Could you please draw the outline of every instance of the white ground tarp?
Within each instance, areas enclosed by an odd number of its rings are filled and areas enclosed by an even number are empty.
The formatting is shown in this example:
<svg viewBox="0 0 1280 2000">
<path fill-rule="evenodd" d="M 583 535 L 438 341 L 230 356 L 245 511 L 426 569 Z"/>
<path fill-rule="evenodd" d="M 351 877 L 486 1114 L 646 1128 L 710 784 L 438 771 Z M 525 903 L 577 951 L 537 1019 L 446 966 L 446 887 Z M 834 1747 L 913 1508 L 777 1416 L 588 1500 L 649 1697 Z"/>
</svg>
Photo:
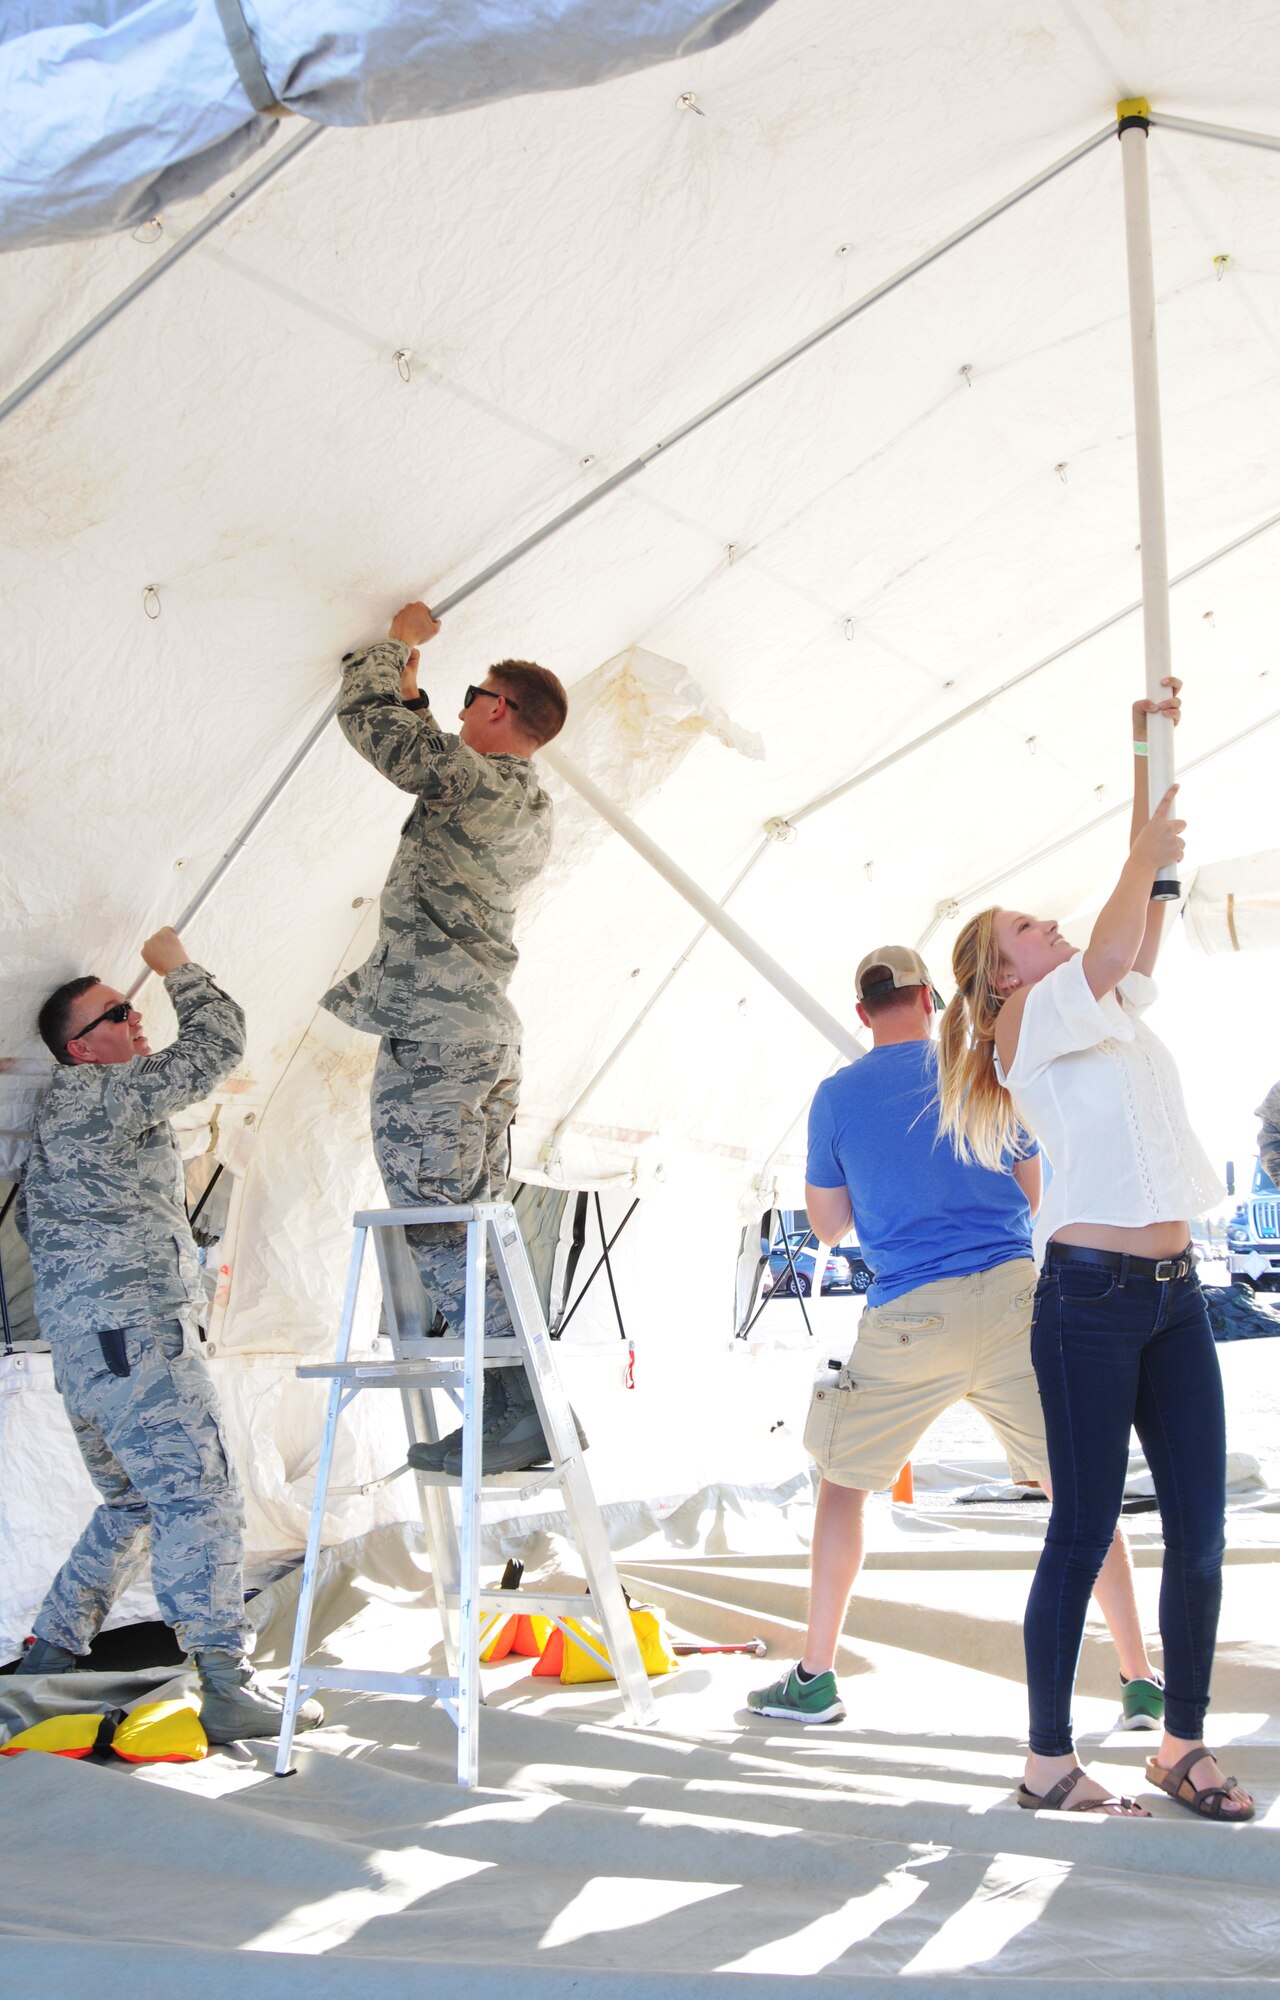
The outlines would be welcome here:
<svg viewBox="0 0 1280 2000">
<path fill-rule="evenodd" d="M 773 1659 L 697 1658 L 654 1686 L 659 1720 L 649 1731 L 621 1729 L 614 1687 L 562 1688 L 513 1661 L 486 1671 L 478 1793 L 456 1790 L 454 1729 L 438 1706 L 392 1698 L 330 1694 L 325 1728 L 298 1741 L 295 1777 L 274 1780 L 269 1745 L 228 1748 L 195 1767 L 103 1768 L 29 1756 L 0 1762 L 8 1818 L 23 1828 L 0 1875 L 0 1993 L 81 1991 L 121 2000 L 177 1985 L 194 2000 L 228 1993 L 398 2000 L 436 1984 L 472 2000 L 517 1981 L 523 1993 L 605 2000 L 784 1994 L 886 1996 L 906 1979 L 929 1996 L 1031 1994 L 1061 2000 L 1105 1987 L 1139 2000 L 1227 1991 L 1248 2000 L 1275 1993 L 1277 1807 L 1246 1830 L 1198 1823 L 1146 1786 L 1141 1763 L 1153 1740 L 1120 1732 L 1115 1657 L 1099 1625 L 1087 1633 L 1074 1715 L 1093 1769 L 1152 1807 L 1143 1823 L 1029 1815 L 1014 1806 L 1025 1714 L 1020 1624 L 1043 1508 L 950 1509 L 936 1492 L 911 1511 L 877 1503 L 869 1520 L 869 1560 L 838 1657 L 849 1721 L 806 1731 L 749 1716 L 745 1695 L 794 1655 L 805 1609 L 806 1557 L 771 1547 L 764 1511 L 746 1506 L 638 1525 L 620 1562 L 627 1588 L 706 1641 L 764 1636 Z M 1215 1741 L 1268 1802 L 1277 1792 L 1276 1669 L 1280 1640 L 1275 1498 L 1233 1509 L 1216 1682 Z M 384 1529 L 327 1557 L 318 1600 L 325 1656 L 353 1667 L 420 1669 L 439 1654 L 434 1616 L 420 1609 L 425 1566 L 403 1530 Z M 158 1675 L 60 1678 L 46 1687 L 63 1706 L 155 1699 Z M 294 1589 L 283 1583 L 257 1602 L 261 1658 L 279 1666 L 288 1650 Z M 1139 1602 L 1151 1621 L 1158 1582 L 1157 1530 L 1134 1518 Z M 30 1686 L 0 1681 L 0 1732 L 32 1713 Z M 544 1537 L 525 1552 L 550 1574 L 564 1552 Z M 711 1530 L 711 1553 L 687 1552 Z"/>
</svg>

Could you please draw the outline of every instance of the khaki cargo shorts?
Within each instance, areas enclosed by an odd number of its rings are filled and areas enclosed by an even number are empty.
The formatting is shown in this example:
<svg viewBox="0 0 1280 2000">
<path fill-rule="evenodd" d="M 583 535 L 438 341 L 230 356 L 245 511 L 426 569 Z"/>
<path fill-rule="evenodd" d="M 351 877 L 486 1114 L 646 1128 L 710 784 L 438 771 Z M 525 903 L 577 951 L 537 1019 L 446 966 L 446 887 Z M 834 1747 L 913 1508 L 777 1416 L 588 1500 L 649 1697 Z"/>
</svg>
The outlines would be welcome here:
<svg viewBox="0 0 1280 2000">
<path fill-rule="evenodd" d="M 930 1424 L 957 1401 L 966 1399 L 986 1418 L 1004 1450 L 1015 1482 L 1043 1481 L 1049 1475 L 1044 1423 L 1030 1352 L 1030 1323 L 1038 1271 L 1030 1258 L 1012 1260 L 976 1275 L 943 1279 L 915 1289 L 883 1307 L 865 1309 L 847 1365 L 815 1385 L 803 1441 L 825 1479 L 845 1487 L 876 1491 L 890 1487 Z"/>
</svg>

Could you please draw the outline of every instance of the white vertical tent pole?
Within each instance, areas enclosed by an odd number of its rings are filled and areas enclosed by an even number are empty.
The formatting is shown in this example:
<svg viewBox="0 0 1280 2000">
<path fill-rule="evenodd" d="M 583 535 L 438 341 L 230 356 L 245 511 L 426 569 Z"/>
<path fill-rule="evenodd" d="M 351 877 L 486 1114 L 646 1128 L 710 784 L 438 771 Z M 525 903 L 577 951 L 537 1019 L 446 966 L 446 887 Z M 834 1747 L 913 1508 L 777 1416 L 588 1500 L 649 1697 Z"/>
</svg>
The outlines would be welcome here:
<svg viewBox="0 0 1280 2000">
<path fill-rule="evenodd" d="M 707 925 L 715 931 L 850 1061 L 864 1052 L 860 1040 L 817 1001 L 648 836 L 622 810 L 564 755 L 549 747 L 540 753 L 544 762 L 558 773 L 659 875 L 702 915 Z"/>
<path fill-rule="evenodd" d="M 1161 681 L 1172 672 L 1167 541 L 1156 332 L 1156 310 L 1148 174 L 1148 105 L 1145 99 L 1132 99 L 1117 105 L 1118 129 L 1122 158 L 1139 510 L 1144 642 L 1147 695 L 1157 702 L 1166 696 Z M 1151 716 L 1148 729 L 1148 780 L 1150 805 L 1153 810 L 1174 780 L 1173 724 L 1165 717 Z M 1159 872 L 1152 889 L 1153 898 L 1176 899 L 1181 894 L 1175 865 Z"/>
</svg>

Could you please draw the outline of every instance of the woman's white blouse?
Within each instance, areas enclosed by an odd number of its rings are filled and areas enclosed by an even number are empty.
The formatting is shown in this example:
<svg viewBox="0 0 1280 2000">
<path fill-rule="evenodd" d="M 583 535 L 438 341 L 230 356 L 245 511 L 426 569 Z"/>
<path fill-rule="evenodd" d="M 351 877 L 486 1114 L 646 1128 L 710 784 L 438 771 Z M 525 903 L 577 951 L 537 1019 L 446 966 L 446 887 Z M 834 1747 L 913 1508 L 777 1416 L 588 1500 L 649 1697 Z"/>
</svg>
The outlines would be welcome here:
<svg viewBox="0 0 1280 2000">
<path fill-rule="evenodd" d="M 1156 997 L 1156 985 L 1144 975 L 1131 972 L 1114 993 L 1097 1000 L 1086 982 L 1083 954 L 1077 954 L 1035 984 L 1025 1005 L 1014 1062 L 1006 1078 L 997 1056 L 997 1075 L 1008 1087 L 1022 1120 L 1037 1135 L 1055 1170 L 1035 1229 L 1038 1242 L 1073 1222 L 1133 1227 L 1200 1216 L 1226 1194 L 1189 1124 L 1177 1070 L 1170 1052 L 1139 1017 Z"/>
</svg>

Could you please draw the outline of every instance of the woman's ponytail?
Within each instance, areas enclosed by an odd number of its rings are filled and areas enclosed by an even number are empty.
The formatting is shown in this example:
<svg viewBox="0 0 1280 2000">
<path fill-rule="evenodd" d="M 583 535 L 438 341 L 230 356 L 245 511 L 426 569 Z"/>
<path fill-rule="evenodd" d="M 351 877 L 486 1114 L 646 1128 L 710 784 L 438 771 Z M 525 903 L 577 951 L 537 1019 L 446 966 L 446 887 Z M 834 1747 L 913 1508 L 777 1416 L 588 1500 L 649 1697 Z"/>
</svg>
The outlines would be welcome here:
<svg viewBox="0 0 1280 2000">
<path fill-rule="evenodd" d="M 1007 1168 L 1010 1154 L 1018 1148 L 1022 1130 L 1011 1099 L 995 1073 L 995 1025 L 1002 1001 L 995 985 L 1001 960 L 994 933 L 994 907 L 971 920 L 956 940 L 952 962 L 957 991 L 942 1015 L 939 1031 L 939 1067 L 940 1127 L 951 1139 L 960 1158 L 975 1161 L 996 1171 Z"/>
</svg>

